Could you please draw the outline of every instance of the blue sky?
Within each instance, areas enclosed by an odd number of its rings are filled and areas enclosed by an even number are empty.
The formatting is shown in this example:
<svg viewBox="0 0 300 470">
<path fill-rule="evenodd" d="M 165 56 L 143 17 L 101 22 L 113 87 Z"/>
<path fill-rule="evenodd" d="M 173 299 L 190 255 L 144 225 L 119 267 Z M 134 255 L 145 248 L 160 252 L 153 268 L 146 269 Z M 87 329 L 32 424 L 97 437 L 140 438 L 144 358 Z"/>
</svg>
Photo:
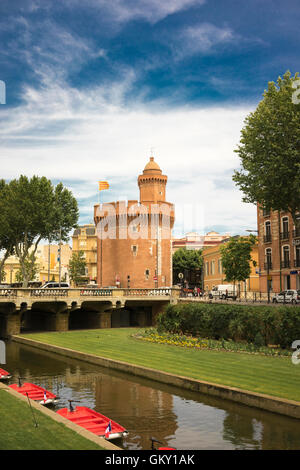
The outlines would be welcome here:
<svg viewBox="0 0 300 470">
<path fill-rule="evenodd" d="M 75 193 L 80 207 L 80 223 L 93 222 L 93 205 L 98 202 L 97 180 L 109 180 L 110 190 L 101 193 L 102 200 L 138 199 L 137 177 L 148 161 L 152 147 L 155 158 L 168 178 L 167 199 L 177 205 L 176 235 L 183 235 L 185 231 L 196 230 L 201 233 L 213 230 L 235 234 L 256 227 L 256 210 L 254 206 L 242 203 L 242 195 L 233 184 L 231 176 L 240 163 L 234 150 L 238 144 L 245 116 L 256 108 L 269 81 L 274 81 L 288 69 L 293 73 L 300 71 L 299 37 L 300 5 L 298 0 L 279 1 L 275 0 L 169 0 L 105 0 L 0 0 L 0 79 L 6 83 L 6 105 L 0 105 L 1 132 L 1 176 L 6 179 L 35 174 L 48 176 L 54 183 L 61 181 Z"/>
</svg>

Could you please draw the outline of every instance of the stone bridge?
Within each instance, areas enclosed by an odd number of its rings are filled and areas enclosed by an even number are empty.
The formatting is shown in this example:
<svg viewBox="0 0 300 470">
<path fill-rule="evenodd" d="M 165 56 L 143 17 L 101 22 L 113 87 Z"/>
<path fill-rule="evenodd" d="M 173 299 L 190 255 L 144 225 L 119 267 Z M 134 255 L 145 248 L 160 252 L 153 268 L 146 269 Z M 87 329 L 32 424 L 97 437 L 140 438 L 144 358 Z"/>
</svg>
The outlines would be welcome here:
<svg viewBox="0 0 300 470">
<path fill-rule="evenodd" d="M 7 288 L 9 289 L 0 289 L 0 337 L 7 337 L 25 331 L 65 331 L 78 328 L 105 328 L 125 326 L 150 326 L 155 324 L 156 317 L 168 303 L 177 303 L 181 289 L 173 288 L 141 289 L 80 288 L 70 289 L 59 288 L 47 289 L 34 288 L 22 289 Z"/>
</svg>

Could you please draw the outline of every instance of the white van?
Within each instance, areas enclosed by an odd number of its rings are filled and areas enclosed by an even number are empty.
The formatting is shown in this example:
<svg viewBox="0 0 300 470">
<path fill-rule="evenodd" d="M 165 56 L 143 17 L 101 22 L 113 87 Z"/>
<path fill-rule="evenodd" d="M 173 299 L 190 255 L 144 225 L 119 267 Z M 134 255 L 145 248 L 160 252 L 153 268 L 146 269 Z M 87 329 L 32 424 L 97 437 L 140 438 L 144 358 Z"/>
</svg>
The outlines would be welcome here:
<svg viewBox="0 0 300 470">
<path fill-rule="evenodd" d="M 237 295 L 237 287 L 233 285 L 227 284 L 222 285 L 224 284 L 220 285 L 214 286 L 210 292 L 209 297 L 212 298 L 217 298 L 224 299 L 231 298 L 236 301 Z"/>
<path fill-rule="evenodd" d="M 49 281 L 41 287 L 41 289 L 50 288 L 70 288 L 70 285 L 68 283 L 64 282 L 61 282 L 59 285 L 59 282 Z"/>
</svg>

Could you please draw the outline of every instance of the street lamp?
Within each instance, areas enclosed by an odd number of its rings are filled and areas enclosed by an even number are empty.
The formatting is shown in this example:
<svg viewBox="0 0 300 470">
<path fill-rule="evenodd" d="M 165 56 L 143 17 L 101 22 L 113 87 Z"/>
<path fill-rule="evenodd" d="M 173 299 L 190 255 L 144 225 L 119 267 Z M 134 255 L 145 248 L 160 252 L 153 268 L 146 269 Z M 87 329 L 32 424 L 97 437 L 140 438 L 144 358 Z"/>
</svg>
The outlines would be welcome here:
<svg viewBox="0 0 300 470">
<path fill-rule="evenodd" d="M 269 274 L 270 266 L 270 260 L 267 254 L 265 258 L 267 270 L 267 287 L 268 299 L 268 303 L 270 303 L 270 281 L 269 276 L 270 278 Z"/>
</svg>

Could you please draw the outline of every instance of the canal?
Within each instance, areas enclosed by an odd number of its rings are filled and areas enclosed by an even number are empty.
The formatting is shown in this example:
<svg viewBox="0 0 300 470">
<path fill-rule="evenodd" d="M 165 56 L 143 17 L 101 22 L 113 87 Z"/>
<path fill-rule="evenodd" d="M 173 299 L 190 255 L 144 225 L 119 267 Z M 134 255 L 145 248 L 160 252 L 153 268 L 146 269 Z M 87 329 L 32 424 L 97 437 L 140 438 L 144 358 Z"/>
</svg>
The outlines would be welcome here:
<svg viewBox="0 0 300 470">
<path fill-rule="evenodd" d="M 300 429 L 299 420 L 282 416 L 193 392 L 183 391 L 175 387 L 167 386 L 145 379 L 145 380 L 129 375 L 61 356 L 50 352 L 45 352 L 29 346 L 8 342 L 6 352 L 6 364 L 4 368 L 14 374 L 9 383 L 16 383 L 19 376 L 23 378 L 23 382 L 31 382 L 42 386 L 59 395 L 60 399 L 53 412 L 68 405 L 68 400 L 73 399 L 80 406 L 88 406 L 118 422 L 128 430 L 129 434 L 120 445 L 125 449 L 136 450 L 142 449 L 146 450 L 151 448 L 150 436 L 164 444 L 181 450 L 192 449 L 224 450 L 237 449 L 300 449 Z"/>
</svg>

